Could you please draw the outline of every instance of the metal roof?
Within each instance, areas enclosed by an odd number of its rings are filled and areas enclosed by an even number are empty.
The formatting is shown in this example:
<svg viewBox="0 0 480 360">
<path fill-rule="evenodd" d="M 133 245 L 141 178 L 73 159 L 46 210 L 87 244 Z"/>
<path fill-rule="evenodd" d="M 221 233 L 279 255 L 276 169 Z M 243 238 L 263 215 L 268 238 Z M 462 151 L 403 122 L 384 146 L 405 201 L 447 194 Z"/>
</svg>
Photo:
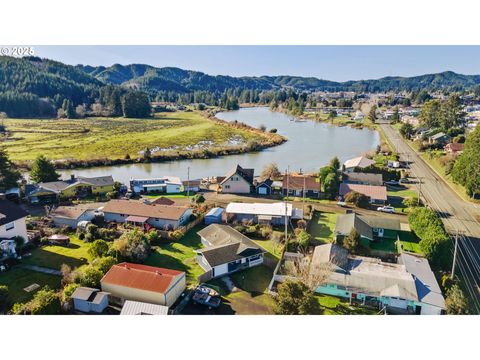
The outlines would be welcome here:
<svg viewBox="0 0 480 360">
<path fill-rule="evenodd" d="M 128 300 L 124 302 L 120 315 L 168 315 L 168 307 L 166 306 L 148 303 Z"/>
</svg>

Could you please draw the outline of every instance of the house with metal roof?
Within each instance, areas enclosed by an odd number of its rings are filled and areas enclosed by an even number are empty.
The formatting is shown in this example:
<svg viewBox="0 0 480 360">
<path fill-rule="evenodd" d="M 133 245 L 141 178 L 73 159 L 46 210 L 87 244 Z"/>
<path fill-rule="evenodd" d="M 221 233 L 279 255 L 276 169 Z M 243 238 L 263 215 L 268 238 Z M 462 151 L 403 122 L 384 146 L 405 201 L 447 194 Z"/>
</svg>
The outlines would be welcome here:
<svg viewBox="0 0 480 360">
<path fill-rule="evenodd" d="M 303 212 L 301 209 L 293 208 L 292 204 L 288 203 L 286 204 L 282 202 L 274 203 L 244 203 L 230 202 L 225 209 L 228 221 L 236 221 L 247 222 L 251 221 L 255 223 L 259 223 L 275 225 L 283 225 L 285 222 L 285 216 L 288 219 L 303 219 Z"/>
<path fill-rule="evenodd" d="M 387 263 L 375 258 L 347 255 L 337 244 L 326 244 L 315 247 L 311 266 L 320 266 L 331 263 L 335 267 L 329 274 L 325 283 L 317 287 L 315 291 L 321 294 L 336 296 L 359 304 L 375 306 L 381 309 L 385 308 L 390 312 L 395 313 L 431 315 L 439 315 L 444 311 L 445 307 L 444 299 L 439 286 L 432 271 L 426 259 L 408 254 L 402 254 L 398 263 Z M 343 253 L 344 256 L 335 256 Z"/>
<path fill-rule="evenodd" d="M 102 290 L 110 294 L 110 302 L 116 304 L 123 305 L 126 300 L 130 300 L 162 305 L 169 307 L 173 305 L 185 289 L 186 283 L 186 279 L 185 272 L 169 269 L 125 262 L 112 266 L 100 281 Z"/>
<path fill-rule="evenodd" d="M 130 179 L 130 190 L 135 193 L 147 194 L 148 193 L 165 193 L 169 194 L 182 192 L 182 182 L 179 177 L 171 176 L 164 176 L 159 178 L 137 179 Z"/>
<path fill-rule="evenodd" d="M 126 300 L 119 315 L 168 315 L 169 308 L 166 306 L 136 301 Z"/>
<path fill-rule="evenodd" d="M 265 250 L 258 245 L 253 241 L 228 225 L 212 224 L 198 232 L 204 248 L 196 250 L 198 264 L 206 271 L 211 271 L 211 277 L 217 277 L 262 264 Z"/>
</svg>

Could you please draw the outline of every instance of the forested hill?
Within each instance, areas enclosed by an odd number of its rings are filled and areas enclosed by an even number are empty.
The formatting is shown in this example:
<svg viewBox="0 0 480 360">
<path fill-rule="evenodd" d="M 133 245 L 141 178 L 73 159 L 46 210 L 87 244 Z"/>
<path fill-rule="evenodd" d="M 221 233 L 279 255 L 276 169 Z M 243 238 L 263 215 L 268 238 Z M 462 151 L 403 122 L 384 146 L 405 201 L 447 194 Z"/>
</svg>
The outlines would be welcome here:
<svg viewBox="0 0 480 360">
<path fill-rule="evenodd" d="M 151 99 L 159 99 L 158 94 L 191 94 L 195 92 L 204 92 L 199 99 L 214 98 L 217 102 L 225 91 L 230 91 L 254 90 L 258 93 L 265 90 L 293 89 L 299 91 L 346 91 L 369 92 L 406 91 L 423 89 L 432 90 L 447 89 L 460 90 L 480 85 L 480 75 L 464 75 L 448 72 L 411 77 L 386 77 L 381 79 L 340 82 L 329 81 L 311 77 L 287 76 L 237 77 L 219 75 L 214 76 L 199 72 L 170 67 L 158 68 L 144 64 L 101 66 L 96 67 L 85 65 L 70 66 L 56 61 L 34 57 L 17 58 L 0 56 L 0 113 L 4 112 L 10 117 L 27 117 L 36 116 L 41 117 L 56 116 L 58 109 L 83 105 L 88 109 L 92 104 L 100 102 L 104 106 L 106 100 L 102 101 L 102 91 L 107 85 L 118 89 L 120 96 L 130 89 L 142 90 L 148 93 Z M 108 95 L 112 93 L 111 89 L 107 90 Z"/>
</svg>

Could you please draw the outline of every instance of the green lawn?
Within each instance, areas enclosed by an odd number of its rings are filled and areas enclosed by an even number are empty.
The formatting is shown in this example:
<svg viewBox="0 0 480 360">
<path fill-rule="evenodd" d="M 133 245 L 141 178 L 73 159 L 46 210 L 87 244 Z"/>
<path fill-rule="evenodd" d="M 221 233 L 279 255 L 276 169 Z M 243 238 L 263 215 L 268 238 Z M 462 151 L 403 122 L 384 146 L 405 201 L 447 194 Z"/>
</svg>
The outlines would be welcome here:
<svg viewBox="0 0 480 360">
<path fill-rule="evenodd" d="M 318 302 L 323 315 L 373 315 L 378 313 L 377 309 L 373 309 L 359 306 L 351 306 L 346 302 L 342 302 L 339 298 L 331 296 L 325 295 L 317 295 L 316 298 Z"/>
<path fill-rule="evenodd" d="M 236 136 L 243 139 L 245 143 L 252 139 L 261 140 L 268 136 L 221 124 L 211 120 L 196 112 L 157 113 L 152 119 L 98 118 L 91 118 L 71 120 L 67 119 L 51 119 L 47 120 L 33 119 L 7 119 L 3 121 L 11 135 L 12 141 L 5 141 L 4 145 L 13 161 L 24 161 L 33 160 L 37 155 L 42 154 L 51 159 L 73 159 L 78 160 L 107 159 L 124 159 L 127 154 L 133 158 L 139 157 L 138 152 L 148 147 L 152 148 L 159 147 L 173 151 L 184 150 L 203 141 L 212 141 L 206 146 L 226 146 L 229 140 Z"/>
<path fill-rule="evenodd" d="M 396 241 L 392 239 L 384 239 L 380 242 L 372 242 L 367 239 L 363 238 L 361 238 L 360 243 L 360 245 L 368 249 L 383 251 L 392 253 L 396 253 L 397 251 Z"/>
<path fill-rule="evenodd" d="M 309 232 L 314 240 L 321 244 L 333 241 L 334 232 L 336 221 L 338 215 L 337 213 L 327 212 L 315 211 L 313 215 L 312 219 L 309 225 Z"/>
<path fill-rule="evenodd" d="M 403 246 L 403 250 L 420 254 L 424 254 L 423 253 L 419 245 L 419 241 L 415 236 L 413 233 L 404 232 L 400 232 L 402 233 L 399 233 L 399 240 L 400 240 L 397 244 L 399 254 L 400 253 Z M 402 247 L 399 247 L 401 243 Z"/>
<path fill-rule="evenodd" d="M 69 246 L 50 245 L 36 248 L 31 251 L 31 256 L 23 258 L 22 263 L 35 265 L 49 268 L 59 270 L 62 264 L 66 264 L 72 267 L 78 267 L 87 263 L 91 260 L 88 254 L 89 243 L 86 243 L 79 239 L 74 233 L 67 234 L 70 238 L 70 242 Z"/>
<path fill-rule="evenodd" d="M 22 303 L 30 301 L 36 291 L 28 292 L 24 291 L 23 289 L 33 284 L 37 284 L 41 287 L 47 285 L 53 289 L 60 288 L 61 277 L 53 275 L 41 273 L 21 268 L 17 266 L 6 272 L 0 274 L 0 285 L 6 285 L 9 289 L 9 296 L 8 300 L 11 305 L 15 303 Z"/>
<path fill-rule="evenodd" d="M 146 194 L 141 196 L 148 199 L 156 199 L 162 197 L 174 199 L 181 199 L 192 198 L 196 195 L 192 192 L 190 192 L 190 196 L 186 196 L 188 195 L 184 192 L 185 193 L 171 194 Z"/>
<path fill-rule="evenodd" d="M 195 250 L 203 247 L 200 237 L 196 233 L 205 226 L 202 225 L 198 225 L 186 233 L 184 237 L 177 242 L 167 243 L 152 247 L 152 252 L 145 262 L 148 265 L 162 267 L 186 272 L 188 284 L 193 284 L 197 283 L 197 277 L 205 271 L 197 264 Z"/>
<path fill-rule="evenodd" d="M 389 200 L 390 205 L 394 207 L 396 212 L 403 212 L 408 208 L 403 204 L 403 200 L 410 197 L 418 197 L 418 191 L 413 188 L 409 188 L 401 185 L 399 186 L 387 186 L 387 193 Z"/>
<path fill-rule="evenodd" d="M 269 239 L 252 238 L 252 240 L 268 252 L 268 254 L 277 259 L 280 259 L 282 252 L 283 248 L 283 244 L 277 244 L 273 241 Z"/>
</svg>

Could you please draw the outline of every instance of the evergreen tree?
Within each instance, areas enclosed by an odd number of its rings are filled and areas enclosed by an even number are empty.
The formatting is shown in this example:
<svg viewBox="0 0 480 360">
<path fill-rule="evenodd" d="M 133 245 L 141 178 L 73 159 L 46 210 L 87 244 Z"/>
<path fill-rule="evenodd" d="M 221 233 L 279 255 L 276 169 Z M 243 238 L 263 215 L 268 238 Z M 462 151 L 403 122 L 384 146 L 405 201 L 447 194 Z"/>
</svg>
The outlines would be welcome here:
<svg viewBox="0 0 480 360">
<path fill-rule="evenodd" d="M 122 98 L 122 108 L 124 117 L 131 118 L 145 118 L 151 116 L 151 107 L 150 102 L 148 96 L 145 92 L 137 91 L 128 91 Z"/>
<path fill-rule="evenodd" d="M 17 182 L 21 179 L 21 175 L 19 171 L 15 168 L 14 164 L 10 161 L 9 157 L 6 151 L 3 147 L 0 147 L 0 192 L 16 186 L 17 186 Z"/>
<path fill-rule="evenodd" d="M 63 112 L 64 110 L 65 116 L 69 119 L 73 119 L 76 117 L 76 113 L 74 107 L 72 103 L 69 99 L 64 99 L 62 106 Z"/>
<path fill-rule="evenodd" d="M 30 174 L 31 180 L 37 183 L 43 182 L 47 182 L 56 181 L 61 177 L 56 171 L 54 164 L 50 161 L 43 155 L 39 155 L 34 161 Z"/>
<path fill-rule="evenodd" d="M 464 186 L 471 197 L 475 197 L 480 195 L 480 127 L 478 127 L 468 135 L 466 139 L 463 153 L 456 160 L 451 173 L 454 181 Z"/>
</svg>

